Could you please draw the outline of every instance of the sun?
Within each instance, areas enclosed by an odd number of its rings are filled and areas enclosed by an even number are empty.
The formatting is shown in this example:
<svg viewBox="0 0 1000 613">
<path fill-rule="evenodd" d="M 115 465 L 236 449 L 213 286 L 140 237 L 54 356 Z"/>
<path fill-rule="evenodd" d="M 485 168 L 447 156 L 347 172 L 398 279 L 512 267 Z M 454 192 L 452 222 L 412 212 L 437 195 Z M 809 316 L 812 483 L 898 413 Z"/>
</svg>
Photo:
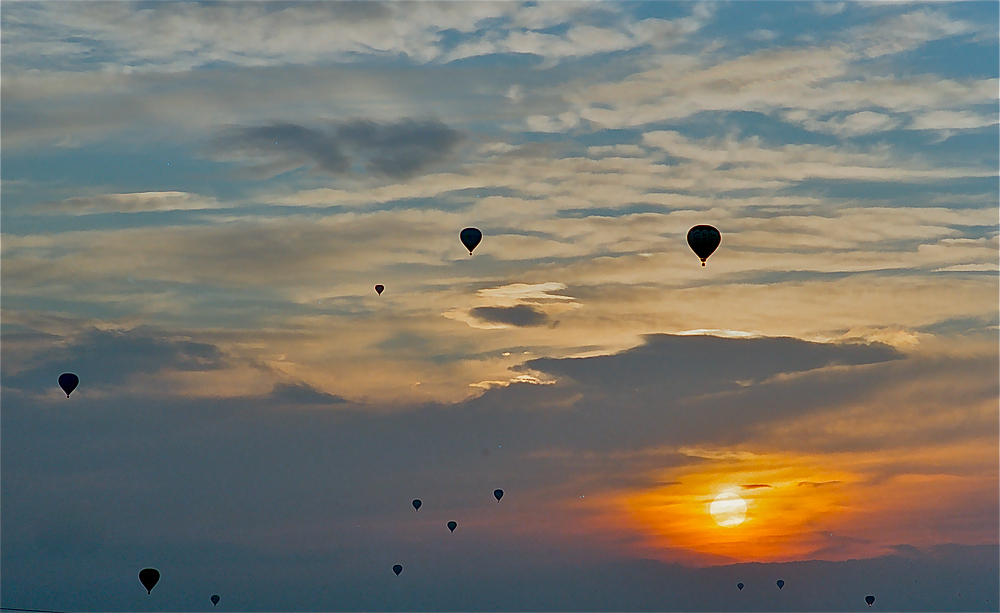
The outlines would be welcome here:
<svg viewBox="0 0 1000 613">
<path fill-rule="evenodd" d="M 747 506 L 745 501 L 737 495 L 726 492 L 717 496 L 711 504 L 709 510 L 714 519 L 719 526 L 728 527 L 740 525 L 746 519 Z"/>
</svg>

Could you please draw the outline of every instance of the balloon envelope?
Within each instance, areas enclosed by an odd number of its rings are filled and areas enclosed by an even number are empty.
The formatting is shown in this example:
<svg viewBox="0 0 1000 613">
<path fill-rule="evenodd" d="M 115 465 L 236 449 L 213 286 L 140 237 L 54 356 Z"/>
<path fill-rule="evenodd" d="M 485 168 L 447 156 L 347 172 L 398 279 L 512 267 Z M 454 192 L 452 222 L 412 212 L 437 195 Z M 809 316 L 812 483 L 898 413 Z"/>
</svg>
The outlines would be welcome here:
<svg viewBox="0 0 1000 613">
<path fill-rule="evenodd" d="M 687 239 L 688 243 L 691 248 L 701 260 L 703 267 L 707 259 L 717 248 L 721 241 L 721 234 L 717 229 L 709 225 L 698 225 L 691 228 L 687 235 Z"/>
<path fill-rule="evenodd" d="M 498 502 L 499 502 L 502 497 L 504 493 L 502 489 L 497 489 L 494 491 L 494 495 Z"/>
<path fill-rule="evenodd" d="M 868 595 L 865 599 L 866 603 L 871 607 L 875 601 L 875 597 L 872 595 Z"/>
<path fill-rule="evenodd" d="M 782 580 L 778 580 L 776 583 L 779 589 L 782 589 L 785 582 Z"/>
<path fill-rule="evenodd" d="M 399 576 L 403 569 L 402 565 L 397 564 L 392 567 L 393 572 L 398 576 Z"/>
<path fill-rule="evenodd" d="M 210 599 L 214 606 L 218 604 L 220 600 L 220 596 L 218 595 L 212 595 Z"/>
<path fill-rule="evenodd" d="M 384 290 L 384 285 L 378 284 L 379 285 L 375 285 L 375 290 L 379 296 Z"/>
<path fill-rule="evenodd" d="M 737 584 L 738 589 L 741 590 L 744 588 L 744 584 L 741 582 Z"/>
<path fill-rule="evenodd" d="M 58 384 L 66 394 L 68 399 L 72 391 L 76 389 L 79 383 L 79 379 L 78 376 L 72 373 L 62 373 L 58 379 Z"/>
<path fill-rule="evenodd" d="M 448 521 L 447 526 L 451 532 L 455 532 L 454 531 L 457 527 L 457 522 L 453 521 Z"/>
<path fill-rule="evenodd" d="M 415 510 L 419 510 L 420 506 L 422 505 L 422 501 L 418 499 L 412 500 L 412 504 Z"/>
<path fill-rule="evenodd" d="M 147 593 L 150 593 L 157 583 L 160 577 L 159 571 L 153 568 L 146 568 L 139 571 L 138 577 L 142 585 L 147 589 Z"/>
<path fill-rule="evenodd" d="M 461 241 L 469 251 L 470 255 L 482 240 L 482 232 L 476 228 L 466 228 L 461 231 L 460 236 Z"/>
</svg>

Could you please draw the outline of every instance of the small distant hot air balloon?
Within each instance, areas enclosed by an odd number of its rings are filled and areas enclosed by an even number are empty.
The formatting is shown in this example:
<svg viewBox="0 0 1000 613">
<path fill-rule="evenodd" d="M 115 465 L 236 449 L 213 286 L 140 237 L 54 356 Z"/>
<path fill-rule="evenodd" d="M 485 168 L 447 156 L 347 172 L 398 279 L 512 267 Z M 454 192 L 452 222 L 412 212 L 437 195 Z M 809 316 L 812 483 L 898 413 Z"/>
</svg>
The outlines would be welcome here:
<svg viewBox="0 0 1000 613">
<path fill-rule="evenodd" d="M 776 583 L 776 584 L 780 591 L 781 588 L 782 589 L 785 583 L 783 580 L 778 580 Z"/>
<path fill-rule="evenodd" d="M 869 607 L 871 607 L 872 606 L 876 599 L 873 595 L 869 595 L 865 597 L 865 600 Z"/>
<path fill-rule="evenodd" d="M 452 533 L 454 532 L 454 531 L 457 527 L 457 522 L 453 521 L 448 521 L 447 526 Z"/>
<path fill-rule="evenodd" d="M 503 490 L 501 489 L 497 489 L 494 491 L 494 495 L 498 503 L 504 494 Z"/>
<path fill-rule="evenodd" d="M 461 231 L 460 236 L 461 241 L 469 251 L 470 255 L 472 255 L 473 251 L 481 241 L 483 236 L 481 231 L 476 228 L 466 228 Z"/>
<path fill-rule="evenodd" d="M 393 572 L 398 576 L 399 576 L 403 569 L 402 565 L 398 564 L 397 564 L 392 567 Z"/>
<path fill-rule="evenodd" d="M 738 589 L 741 590 L 744 588 L 744 584 L 741 582 L 737 584 Z"/>
<path fill-rule="evenodd" d="M 384 290 L 384 285 L 380 284 L 376 284 L 378 285 L 375 285 L 375 290 L 379 296 Z"/>
<path fill-rule="evenodd" d="M 76 389 L 79 383 L 79 377 L 72 373 L 63 373 L 58 378 L 58 384 L 66 394 L 68 399 L 72 392 Z"/>
<path fill-rule="evenodd" d="M 220 600 L 220 596 L 216 594 L 211 596 L 210 599 L 213 604 L 217 606 Z"/>
<path fill-rule="evenodd" d="M 422 501 L 419 499 L 414 499 L 412 502 L 412 507 L 413 505 L 414 509 L 418 511 L 421 505 L 422 505 Z"/>
<path fill-rule="evenodd" d="M 160 577 L 159 571 L 153 568 L 146 568 L 139 571 L 138 576 L 141 583 L 147 590 L 147 594 L 151 594 L 151 590 L 155 587 Z"/>
<path fill-rule="evenodd" d="M 704 267 L 707 259 L 717 248 L 721 241 L 721 234 L 717 229 L 709 225 L 696 225 L 690 229 L 687 235 L 687 240 L 690 247 L 700 259 Z"/>
</svg>

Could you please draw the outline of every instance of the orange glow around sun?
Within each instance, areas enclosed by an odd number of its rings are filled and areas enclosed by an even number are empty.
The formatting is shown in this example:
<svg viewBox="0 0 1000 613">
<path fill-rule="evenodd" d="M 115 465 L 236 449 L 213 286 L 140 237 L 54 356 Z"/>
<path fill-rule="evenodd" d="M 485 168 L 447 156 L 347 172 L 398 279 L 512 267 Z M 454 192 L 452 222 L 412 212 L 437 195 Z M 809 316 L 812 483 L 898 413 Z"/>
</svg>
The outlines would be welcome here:
<svg viewBox="0 0 1000 613">
<path fill-rule="evenodd" d="M 680 475 L 673 474 L 669 485 L 627 496 L 624 501 L 640 524 L 651 533 L 657 546 L 682 549 L 712 556 L 724 556 L 737 561 L 773 561 L 797 559 L 822 547 L 822 529 L 835 524 L 845 505 L 844 486 L 858 479 L 851 474 L 793 463 L 790 458 L 747 455 L 738 461 L 715 462 Z M 740 500 L 746 503 L 745 517 Z"/>
</svg>

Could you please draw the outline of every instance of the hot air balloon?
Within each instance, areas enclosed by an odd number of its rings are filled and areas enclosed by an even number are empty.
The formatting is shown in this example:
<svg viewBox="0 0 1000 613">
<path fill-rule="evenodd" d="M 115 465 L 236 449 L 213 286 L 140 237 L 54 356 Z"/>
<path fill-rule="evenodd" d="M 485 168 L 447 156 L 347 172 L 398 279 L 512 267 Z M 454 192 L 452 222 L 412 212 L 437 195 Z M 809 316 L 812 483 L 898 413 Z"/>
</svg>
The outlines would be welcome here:
<svg viewBox="0 0 1000 613">
<path fill-rule="evenodd" d="M 220 596 L 218 595 L 213 595 L 209 598 L 213 604 L 217 606 L 220 600 Z"/>
<path fill-rule="evenodd" d="M 447 526 L 452 533 L 454 532 L 454 531 L 457 527 L 457 522 L 453 521 L 448 521 Z"/>
<path fill-rule="evenodd" d="M 146 568 L 139 571 L 138 576 L 141 583 L 147 590 L 147 594 L 151 594 L 151 590 L 155 587 L 160 577 L 159 571 L 153 568 Z"/>
<path fill-rule="evenodd" d="M 687 239 L 688 243 L 691 248 L 701 260 L 703 266 L 705 266 L 707 258 L 716 250 L 720 243 L 721 239 L 721 234 L 717 229 L 709 225 L 696 225 L 690 229 L 687 235 Z"/>
<path fill-rule="evenodd" d="M 744 588 L 744 584 L 741 582 L 737 584 L 738 589 L 741 590 Z"/>
<path fill-rule="evenodd" d="M 461 231 L 460 236 L 461 241 L 469 251 L 470 255 L 472 255 L 473 251 L 482 240 L 482 232 L 476 228 L 466 228 Z"/>
<path fill-rule="evenodd" d="M 504 493 L 502 489 L 497 489 L 494 491 L 494 495 L 497 500 L 498 504 Z"/>
<path fill-rule="evenodd" d="M 64 373 L 59 376 L 58 381 L 59 385 L 69 398 L 71 392 L 75 390 L 79 383 L 79 377 L 72 373 Z"/>
<path fill-rule="evenodd" d="M 399 576 L 403 569 L 402 565 L 398 564 L 397 564 L 392 567 L 393 572 L 398 576 Z"/>
<path fill-rule="evenodd" d="M 871 607 L 872 606 L 876 599 L 873 595 L 869 595 L 865 597 L 865 600 L 869 607 Z"/>
<path fill-rule="evenodd" d="M 414 509 L 418 511 L 421 505 L 422 505 L 422 501 L 419 499 L 414 499 L 412 502 L 412 507 L 413 505 Z"/>
<path fill-rule="evenodd" d="M 384 285 L 380 284 L 376 284 L 378 285 L 375 285 L 375 290 L 379 296 L 384 290 Z"/>
<path fill-rule="evenodd" d="M 779 590 L 782 589 L 785 583 L 783 580 L 778 580 L 776 583 L 777 587 L 778 585 Z"/>
</svg>

